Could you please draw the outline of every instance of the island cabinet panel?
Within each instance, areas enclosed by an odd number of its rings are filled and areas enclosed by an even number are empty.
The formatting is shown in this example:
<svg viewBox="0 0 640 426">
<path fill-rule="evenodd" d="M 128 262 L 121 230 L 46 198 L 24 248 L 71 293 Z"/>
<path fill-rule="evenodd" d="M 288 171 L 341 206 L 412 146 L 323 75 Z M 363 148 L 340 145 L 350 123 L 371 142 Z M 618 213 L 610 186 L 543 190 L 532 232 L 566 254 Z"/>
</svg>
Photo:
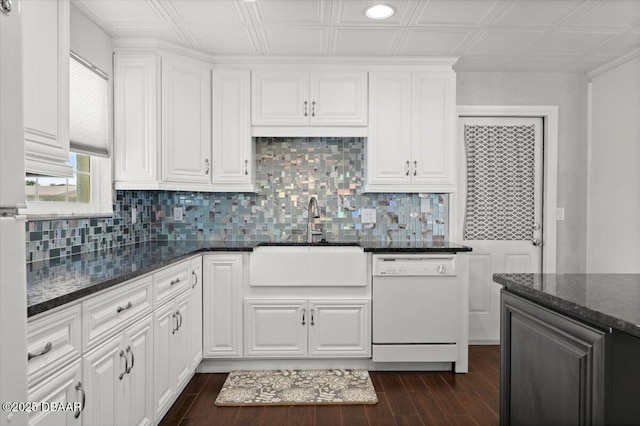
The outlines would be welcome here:
<svg viewBox="0 0 640 426">
<path fill-rule="evenodd" d="M 606 333 L 570 318 L 503 291 L 502 296 L 501 375 L 501 425 L 537 424 L 606 424 L 605 377 Z"/>
</svg>

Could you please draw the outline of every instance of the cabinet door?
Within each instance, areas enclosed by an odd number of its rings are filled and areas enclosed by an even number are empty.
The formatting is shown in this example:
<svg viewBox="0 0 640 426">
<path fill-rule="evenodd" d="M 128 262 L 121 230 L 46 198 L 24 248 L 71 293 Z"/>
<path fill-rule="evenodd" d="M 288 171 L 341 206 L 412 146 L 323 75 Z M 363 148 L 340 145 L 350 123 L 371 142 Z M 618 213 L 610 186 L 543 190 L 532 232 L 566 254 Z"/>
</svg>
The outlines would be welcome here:
<svg viewBox="0 0 640 426">
<path fill-rule="evenodd" d="M 176 389 L 180 389 L 191 377 L 193 360 L 191 354 L 191 339 L 192 315 L 191 292 L 187 291 L 178 296 L 176 299 L 177 330 L 174 336 L 173 344 L 172 365 L 171 369 L 175 372 Z"/>
<path fill-rule="evenodd" d="M 310 111 L 310 125 L 367 125 L 367 73 L 363 71 L 327 71 L 323 72 L 310 72 Z"/>
<path fill-rule="evenodd" d="M 152 333 L 153 329 L 152 316 L 147 317 L 126 330 L 124 334 L 123 346 L 128 360 L 128 372 L 123 379 L 124 390 L 123 395 L 123 400 L 119 402 L 117 411 L 122 417 L 121 425 L 152 425 L 154 420 L 153 393 L 153 384 L 154 380 L 153 369 L 153 342 Z"/>
<path fill-rule="evenodd" d="M 411 148 L 411 72 L 371 72 L 369 76 L 370 83 L 369 88 L 369 136 L 367 142 L 367 185 L 387 185 L 389 192 L 401 186 L 410 184 Z"/>
<path fill-rule="evenodd" d="M 253 71 L 252 90 L 252 125 L 308 125 L 310 112 L 309 95 L 309 76 L 307 71 Z"/>
<path fill-rule="evenodd" d="M 144 183 L 155 183 L 159 181 L 158 168 L 158 149 L 159 145 L 158 132 L 158 94 L 160 90 L 158 79 L 158 60 L 156 54 L 142 55 L 125 55 L 119 54 L 114 56 L 114 178 L 117 188 L 127 189 L 134 185 Z"/>
<path fill-rule="evenodd" d="M 154 372 L 153 377 L 154 393 L 154 417 L 157 418 L 173 400 L 176 392 L 176 375 L 172 362 L 173 355 L 175 351 L 175 341 L 174 336 L 177 329 L 177 319 L 175 313 L 175 302 L 170 302 L 155 310 L 154 315 L 153 340 L 153 366 Z"/>
<path fill-rule="evenodd" d="M 29 395 L 28 397 L 30 402 L 45 402 L 62 404 L 73 403 L 82 403 L 82 395 L 86 388 L 81 381 L 81 366 L 80 359 L 68 367 L 51 375 L 50 378 L 42 382 L 36 387 L 29 389 Z M 86 411 L 81 412 L 78 418 L 75 417 L 77 411 L 36 410 L 29 413 L 28 425 L 33 426 L 60 426 L 64 425 L 69 426 L 78 426 L 84 423 L 86 425 L 92 424 L 86 416 Z"/>
<path fill-rule="evenodd" d="M 21 2 L 23 22 L 24 123 L 26 171 L 51 176 L 71 176 L 72 170 L 68 164 L 69 156 L 69 34 L 70 8 L 68 0 L 53 1 L 43 0 Z"/>
<path fill-rule="evenodd" d="M 426 73 L 413 73 L 412 90 L 412 121 L 413 125 L 412 136 L 412 165 L 411 176 L 413 185 L 428 185 L 427 189 L 431 192 L 449 192 L 455 190 L 454 179 L 454 158 L 455 80 L 453 73 L 442 74 Z"/>
<path fill-rule="evenodd" d="M 210 183 L 211 176 L 211 65 L 181 56 L 165 54 L 162 58 L 162 136 L 163 158 L 163 180 L 173 182 Z"/>
<path fill-rule="evenodd" d="M 305 300 L 284 299 L 280 300 L 274 299 L 245 299 L 245 357 L 257 357 L 298 358 L 307 356 L 307 323 L 309 319 Z"/>
<path fill-rule="evenodd" d="M 222 189 L 238 189 L 238 184 L 247 186 L 242 190 L 250 190 L 253 173 L 253 157 L 250 116 L 250 72 L 246 70 L 228 70 L 216 69 L 213 73 L 213 183 Z M 229 188 L 223 186 L 230 184 Z"/>
<path fill-rule="evenodd" d="M 502 291 L 501 367 L 501 424 L 605 424 L 605 384 L 604 380 L 605 358 L 605 333 L 523 299 Z"/>
<path fill-rule="evenodd" d="M 319 357 L 323 358 L 338 357 L 371 357 L 371 327 L 370 300 L 309 300 L 309 357 Z"/>
<path fill-rule="evenodd" d="M 123 381 L 126 375 L 126 367 L 127 357 L 122 346 L 122 336 L 117 336 L 99 346 L 94 350 L 83 356 L 83 377 L 86 393 L 86 407 L 83 414 L 83 420 L 85 424 L 90 425 L 98 424 L 103 425 L 117 425 L 122 423 L 121 407 L 117 404 L 124 399 L 124 390 Z"/>
<path fill-rule="evenodd" d="M 203 298 L 203 324 L 204 358 L 239 358 L 243 356 L 242 302 L 243 272 L 243 258 L 241 254 L 227 254 L 223 255 L 209 255 L 203 256 L 204 273 Z"/>
<path fill-rule="evenodd" d="M 203 336 L 202 332 L 203 328 L 203 292 L 202 256 L 196 258 L 191 260 L 191 318 L 189 330 L 191 331 L 191 352 L 192 370 L 196 369 L 203 357 Z"/>
</svg>

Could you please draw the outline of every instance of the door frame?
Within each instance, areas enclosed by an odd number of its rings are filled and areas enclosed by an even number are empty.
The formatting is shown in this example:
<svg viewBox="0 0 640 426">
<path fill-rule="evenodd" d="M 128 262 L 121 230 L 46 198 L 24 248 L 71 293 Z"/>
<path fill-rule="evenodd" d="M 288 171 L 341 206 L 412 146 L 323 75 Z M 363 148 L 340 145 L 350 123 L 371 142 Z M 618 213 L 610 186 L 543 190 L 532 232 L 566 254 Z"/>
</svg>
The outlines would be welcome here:
<svg viewBox="0 0 640 426">
<path fill-rule="evenodd" d="M 542 211 L 543 233 L 542 273 L 556 273 L 557 241 L 557 224 L 556 220 L 557 198 L 558 150 L 558 106 L 515 106 L 457 105 L 457 120 L 455 141 L 457 158 L 463 158 L 463 151 L 459 143 L 459 136 L 457 132 L 459 128 L 459 121 L 461 117 L 534 117 L 543 119 L 543 207 Z M 463 206 L 465 201 L 461 199 L 461 189 L 453 195 L 454 199 L 450 201 L 450 234 L 453 240 L 459 239 L 459 243 L 462 243 L 462 222 L 464 215 Z M 458 162 L 459 171 L 458 176 L 462 176 L 463 162 Z M 466 183 L 460 180 L 457 187 L 461 188 Z"/>
</svg>

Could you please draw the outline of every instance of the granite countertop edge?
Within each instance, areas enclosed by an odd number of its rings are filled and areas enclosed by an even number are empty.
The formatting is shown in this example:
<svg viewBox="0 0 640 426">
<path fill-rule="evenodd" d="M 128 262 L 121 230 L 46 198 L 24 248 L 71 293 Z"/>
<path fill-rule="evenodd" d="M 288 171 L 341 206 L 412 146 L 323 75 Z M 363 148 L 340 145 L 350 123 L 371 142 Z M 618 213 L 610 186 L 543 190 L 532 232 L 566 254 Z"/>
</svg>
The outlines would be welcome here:
<svg viewBox="0 0 640 426">
<path fill-rule="evenodd" d="M 594 326 L 607 329 L 615 329 L 640 338 L 640 325 L 616 317 L 590 308 L 581 304 L 532 288 L 513 280 L 502 274 L 494 274 L 493 279 L 496 283 L 500 284 L 513 293 L 520 295 L 539 303 L 543 306 L 571 316 Z"/>
<path fill-rule="evenodd" d="M 106 279 L 64 294 L 56 295 L 49 299 L 32 304 L 27 307 L 27 316 L 31 317 L 47 311 L 83 298 L 130 280 L 134 279 L 193 256 L 213 252 L 252 252 L 260 243 L 256 242 L 227 244 L 223 242 L 215 242 L 208 245 L 195 246 L 191 249 L 187 248 L 181 253 L 167 259 L 161 259 L 152 262 L 139 269 Z M 447 243 L 435 245 L 430 243 L 426 246 L 413 244 L 393 246 L 383 242 L 355 242 L 341 244 L 362 247 L 365 252 L 378 253 L 447 253 L 468 252 L 472 249 L 465 246 Z M 326 247 L 337 247 L 342 243 L 328 243 Z M 159 248 L 172 243 L 160 242 Z M 325 247 L 324 244 L 314 244 L 313 246 Z M 136 246 L 144 247 L 144 244 L 136 244 Z M 293 246 L 306 244 L 290 244 Z M 35 287 L 40 283 L 36 282 Z"/>
</svg>

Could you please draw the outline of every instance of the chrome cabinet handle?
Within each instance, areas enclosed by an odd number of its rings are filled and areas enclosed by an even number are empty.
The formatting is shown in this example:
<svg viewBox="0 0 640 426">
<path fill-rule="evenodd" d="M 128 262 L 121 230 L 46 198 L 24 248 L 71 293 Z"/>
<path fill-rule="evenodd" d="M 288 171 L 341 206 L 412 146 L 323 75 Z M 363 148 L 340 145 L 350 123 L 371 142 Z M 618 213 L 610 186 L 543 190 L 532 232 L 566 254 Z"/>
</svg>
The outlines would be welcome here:
<svg viewBox="0 0 640 426">
<path fill-rule="evenodd" d="M 176 326 L 177 324 L 177 317 L 176 313 L 173 313 L 172 316 L 172 318 L 176 319 Z M 176 334 L 175 333 L 178 329 L 180 327 L 177 327 L 172 330 L 172 334 Z"/>
<path fill-rule="evenodd" d="M 316 102 L 314 100 L 312 103 L 312 109 L 311 116 L 314 117 L 315 117 L 315 106 Z"/>
<path fill-rule="evenodd" d="M 310 325 L 313 326 L 315 325 L 314 318 L 314 309 L 311 309 L 310 312 L 310 318 L 311 320 Z"/>
<path fill-rule="evenodd" d="M 125 353 L 124 350 L 121 350 L 119 354 L 119 355 L 121 358 L 125 358 L 125 370 L 119 375 L 119 379 L 122 380 L 124 376 L 124 375 L 128 373 L 128 358 Z"/>
<path fill-rule="evenodd" d="M 304 101 L 304 116 L 307 117 L 308 115 L 308 106 L 307 108 L 308 102 L 306 101 Z"/>
<path fill-rule="evenodd" d="M 206 157 L 205 162 L 206 167 L 205 174 L 207 174 L 208 175 L 210 171 L 210 165 L 208 157 L 207 159 Z"/>
<path fill-rule="evenodd" d="M 51 351 L 52 347 L 53 347 L 52 342 L 47 342 L 43 350 L 40 352 L 36 354 L 31 354 L 33 353 L 28 352 L 28 361 L 32 359 L 33 358 L 44 355 L 49 352 Z"/>
<path fill-rule="evenodd" d="M 192 290 L 197 285 L 198 281 L 198 276 L 195 271 L 192 271 L 192 275 L 194 276 L 195 280 L 192 286 Z"/>
<path fill-rule="evenodd" d="M 414 171 L 413 176 L 417 176 L 417 161 L 414 161 Z"/>
<path fill-rule="evenodd" d="M 532 241 L 533 245 L 538 247 L 543 245 L 543 243 L 540 239 L 536 238 L 532 239 Z"/>
<path fill-rule="evenodd" d="M 407 160 L 406 165 L 406 176 L 409 176 L 410 172 L 410 162 L 411 161 Z"/>
<path fill-rule="evenodd" d="M 306 309 L 303 308 L 302 311 L 302 321 L 301 325 L 306 325 L 305 317 L 306 313 Z"/>
<path fill-rule="evenodd" d="M 180 282 L 180 278 L 176 278 L 175 280 L 171 280 L 170 285 L 171 286 Z"/>
<path fill-rule="evenodd" d="M 245 169 L 244 174 L 247 175 L 248 175 L 248 160 L 245 159 Z"/>
<path fill-rule="evenodd" d="M 176 314 L 178 317 L 178 322 L 177 329 L 178 331 L 181 327 L 183 322 L 183 318 L 179 310 L 176 313 Z"/>
<path fill-rule="evenodd" d="M 126 348 L 126 352 L 131 354 L 131 364 L 127 370 L 126 369 L 126 374 L 129 374 L 132 369 L 134 365 L 134 354 L 130 346 L 128 345 Z"/>
<path fill-rule="evenodd" d="M 86 394 L 81 382 L 78 382 L 75 387 L 76 390 L 82 392 L 82 400 L 80 409 L 76 412 L 74 414 L 74 418 L 78 418 L 85 408 L 86 402 Z"/>
<path fill-rule="evenodd" d="M 12 1 L 10 0 L 3 0 L 0 2 L 1 6 L 0 10 L 5 14 L 8 15 L 11 13 L 12 9 Z"/>
<path fill-rule="evenodd" d="M 134 306 L 131 303 L 130 301 L 124 308 L 122 306 L 118 306 L 118 309 L 116 309 L 116 312 L 119 313 L 123 311 L 127 311 L 125 310 L 130 309 Z"/>
</svg>

